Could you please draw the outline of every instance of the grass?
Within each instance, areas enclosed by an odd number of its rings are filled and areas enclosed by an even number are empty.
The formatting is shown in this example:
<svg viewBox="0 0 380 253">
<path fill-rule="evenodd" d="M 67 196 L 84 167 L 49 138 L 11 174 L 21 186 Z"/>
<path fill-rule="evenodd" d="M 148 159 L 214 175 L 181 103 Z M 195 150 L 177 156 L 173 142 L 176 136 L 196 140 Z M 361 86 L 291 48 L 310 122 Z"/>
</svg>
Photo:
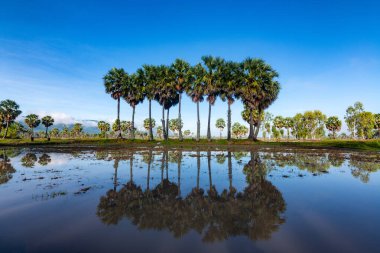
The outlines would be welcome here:
<svg viewBox="0 0 380 253">
<path fill-rule="evenodd" d="M 380 151 L 380 140 L 332 140 L 308 141 L 262 141 L 254 142 L 245 139 L 228 141 L 223 139 L 215 139 L 210 142 L 205 139 L 202 139 L 198 142 L 191 139 L 186 139 L 181 142 L 179 140 L 173 139 L 166 141 L 155 140 L 151 142 L 147 140 L 138 139 L 134 140 L 122 139 L 124 140 L 112 139 L 90 138 L 82 138 L 78 139 L 53 139 L 49 142 L 45 139 L 35 139 L 34 143 L 27 139 L 0 139 L 0 147 L 22 147 L 45 146 L 64 146 L 85 147 L 89 146 L 102 147 L 125 147 L 136 146 L 145 147 L 161 145 L 171 147 L 231 147 L 273 147 L 296 148 L 335 149 L 348 149 L 357 150 Z"/>
</svg>

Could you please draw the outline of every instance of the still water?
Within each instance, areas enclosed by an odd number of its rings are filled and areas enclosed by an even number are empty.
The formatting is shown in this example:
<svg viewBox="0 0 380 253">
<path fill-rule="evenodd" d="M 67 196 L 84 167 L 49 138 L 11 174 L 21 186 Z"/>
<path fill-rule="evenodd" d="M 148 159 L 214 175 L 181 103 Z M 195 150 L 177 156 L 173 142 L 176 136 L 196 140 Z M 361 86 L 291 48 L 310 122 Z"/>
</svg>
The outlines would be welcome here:
<svg viewBox="0 0 380 253">
<path fill-rule="evenodd" d="M 61 149 L 14 149 L 0 150 L 0 252 L 205 252 L 380 252 L 380 153 L 348 152 L 344 153 L 328 150 L 181 150 L 149 149 L 87 150 L 68 151 Z"/>
</svg>

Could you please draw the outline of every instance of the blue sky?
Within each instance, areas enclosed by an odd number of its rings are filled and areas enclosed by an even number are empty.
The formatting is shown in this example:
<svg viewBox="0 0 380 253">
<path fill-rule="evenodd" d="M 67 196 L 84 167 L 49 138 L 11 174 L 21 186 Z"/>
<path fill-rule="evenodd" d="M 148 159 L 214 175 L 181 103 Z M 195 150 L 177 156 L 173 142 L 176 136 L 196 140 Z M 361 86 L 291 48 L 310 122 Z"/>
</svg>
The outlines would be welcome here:
<svg viewBox="0 0 380 253">
<path fill-rule="evenodd" d="M 380 112 L 380 30 L 380 2 L 367 0 L 357 1 L 274 1 L 186 1 L 182 0 L 160 1 L 156 0 L 146 1 L 20 1 L 2 1 L 0 11 L 0 100 L 9 98 L 18 101 L 24 113 L 52 114 L 61 122 L 90 119 L 101 120 L 113 120 L 116 116 L 116 103 L 105 93 L 101 77 L 112 67 L 122 67 L 131 73 L 143 64 L 169 64 L 176 58 L 182 58 L 193 64 L 197 63 L 202 55 L 210 54 L 232 60 L 240 61 L 247 57 L 261 57 L 274 67 L 280 74 L 282 89 L 278 99 L 268 110 L 275 115 L 291 116 L 306 110 L 319 109 L 329 116 L 336 115 L 343 119 L 346 108 L 357 101 L 363 101 L 366 110 Z M 183 107 L 185 129 L 195 130 L 196 106 L 186 97 Z M 212 122 L 221 117 L 226 117 L 226 105 L 218 100 L 212 111 Z M 147 116 L 147 102 L 137 107 L 136 121 L 140 123 Z M 241 121 L 241 102 L 233 104 L 233 121 Z M 206 133 L 207 103 L 201 106 L 202 133 Z M 122 103 L 122 119 L 130 120 L 131 111 L 129 105 Z M 158 121 L 161 109 L 154 103 L 153 114 Z M 171 111 L 171 116 L 177 117 L 177 107 Z"/>
</svg>

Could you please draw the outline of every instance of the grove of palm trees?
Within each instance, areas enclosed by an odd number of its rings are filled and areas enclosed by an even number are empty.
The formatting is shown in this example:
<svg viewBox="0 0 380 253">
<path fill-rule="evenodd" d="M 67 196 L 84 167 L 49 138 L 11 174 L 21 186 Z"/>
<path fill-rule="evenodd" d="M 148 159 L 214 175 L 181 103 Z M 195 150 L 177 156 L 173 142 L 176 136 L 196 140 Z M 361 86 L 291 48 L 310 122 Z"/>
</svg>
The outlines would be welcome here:
<svg viewBox="0 0 380 253">
<path fill-rule="evenodd" d="M 339 133 L 342 129 L 342 121 L 336 116 L 327 116 L 319 110 L 309 111 L 298 113 L 292 117 L 274 116 L 267 110 L 278 97 L 281 88 L 278 79 L 278 73 L 262 59 L 248 58 L 241 62 L 228 61 L 219 57 L 203 56 L 200 63 L 192 65 L 182 59 L 177 59 L 170 65 L 144 65 L 133 73 L 128 73 L 122 68 L 113 68 L 103 77 L 104 91 L 117 101 L 117 118 L 112 124 L 103 120 L 97 122 L 98 133 L 85 133 L 83 124 L 75 123 L 70 128 L 66 125 L 60 129 L 56 127 L 49 130 L 54 124 L 54 117 L 47 115 L 41 118 L 36 114 L 25 115 L 23 122 L 19 120 L 22 113 L 18 104 L 14 101 L 8 99 L 0 102 L 0 134 L 3 139 L 18 139 L 29 138 L 33 142 L 36 137 L 42 140 L 59 139 L 86 139 L 91 138 L 100 139 L 126 139 L 133 140 L 137 138 L 152 141 L 156 138 L 167 141 L 170 136 L 180 141 L 191 138 L 197 142 L 201 140 L 201 127 L 206 128 L 207 132 L 205 139 L 212 141 L 211 124 L 211 116 L 213 106 L 217 98 L 226 103 L 226 119 L 218 118 L 214 124 L 219 131 L 219 139 L 222 139 L 222 134 L 226 128 L 226 140 L 247 138 L 248 140 L 257 141 L 261 130 L 260 140 L 273 142 L 299 140 L 307 140 L 318 141 L 326 139 L 355 140 L 368 140 L 380 137 L 380 114 L 365 111 L 364 106 L 360 101 L 347 108 L 344 119 L 347 127 L 347 132 Z M 194 103 L 197 115 L 196 122 L 192 125 L 184 126 L 181 113 L 183 96 L 188 96 Z M 144 106 L 143 101 L 148 101 L 148 114 L 143 122 L 143 129 L 137 129 L 135 120 L 136 106 Z M 241 113 L 242 122 L 231 122 L 231 105 L 236 102 L 241 102 L 244 108 Z M 125 101 L 132 109 L 131 121 L 121 120 L 120 106 Z M 207 122 L 200 122 L 200 105 L 203 102 L 208 104 Z M 152 113 L 152 104 L 155 100 L 161 108 L 162 113 L 161 119 L 153 118 Z M 175 116 L 171 116 L 170 111 L 177 110 Z M 191 132 L 190 128 L 196 128 L 196 133 Z M 40 125 L 45 127 L 36 132 Z M 243 122 L 248 124 L 248 129 Z"/>
</svg>

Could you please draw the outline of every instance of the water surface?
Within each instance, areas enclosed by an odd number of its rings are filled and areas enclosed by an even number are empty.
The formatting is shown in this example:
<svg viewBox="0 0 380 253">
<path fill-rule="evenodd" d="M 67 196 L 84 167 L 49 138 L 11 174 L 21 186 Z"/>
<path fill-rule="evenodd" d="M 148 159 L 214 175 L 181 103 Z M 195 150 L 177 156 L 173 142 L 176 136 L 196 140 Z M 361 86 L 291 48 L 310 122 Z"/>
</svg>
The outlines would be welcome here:
<svg viewBox="0 0 380 253">
<path fill-rule="evenodd" d="M 179 252 L 380 252 L 380 222 L 380 153 L 319 151 L 315 150 L 175 150 L 153 149 L 85 150 L 69 151 L 51 149 L 14 149 L 0 150 L 0 252 Z"/>
</svg>

